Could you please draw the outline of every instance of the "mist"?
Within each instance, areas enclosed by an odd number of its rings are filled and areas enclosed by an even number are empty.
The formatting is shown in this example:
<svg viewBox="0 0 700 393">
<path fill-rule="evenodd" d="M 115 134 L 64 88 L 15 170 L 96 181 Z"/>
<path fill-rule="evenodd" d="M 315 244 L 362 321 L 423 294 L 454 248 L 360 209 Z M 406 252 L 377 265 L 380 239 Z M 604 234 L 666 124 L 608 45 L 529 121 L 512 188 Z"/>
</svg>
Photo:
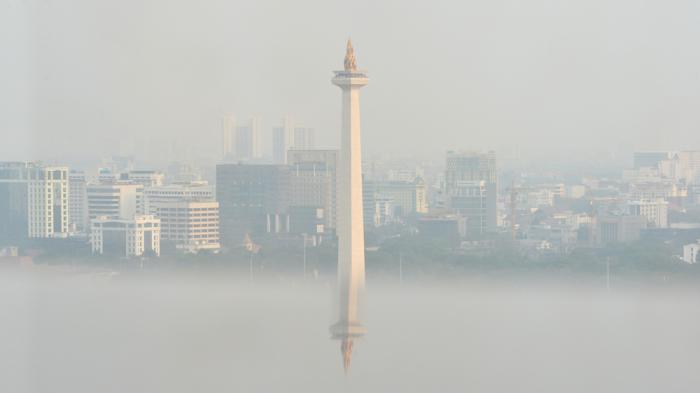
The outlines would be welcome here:
<svg viewBox="0 0 700 393">
<path fill-rule="evenodd" d="M 693 1 L 641 2 L 627 0 L 558 2 L 549 0 L 484 2 L 354 1 L 210 1 L 203 3 L 158 0 L 113 2 L 6 0 L 0 3 L 0 45 L 4 51 L 0 65 L 0 131 L 5 142 L 0 145 L 2 159 L 38 159 L 66 162 L 97 159 L 114 154 L 137 154 L 145 159 L 165 161 L 175 158 L 209 162 L 220 155 L 221 116 L 233 112 L 241 121 L 253 115 L 260 116 L 264 151 L 269 155 L 270 131 L 286 114 L 318 130 L 318 146 L 333 147 L 338 145 L 339 113 L 337 93 L 329 82 L 331 71 L 341 67 L 343 43 L 350 35 L 357 46 L 359 67 L 368 69 L 373 84 L 363 92 L 363 142 L 366 154 L 386 154 L 399 157 L 440 157 L 448 148 L 495 149 L 503 156 L 568 158 L 589 161 L 603 153 L 614 158 L 633 150 L 698 148 L 700 88 L 700 53 L 693 49 L 700 35 L 700 5 Z"/>
<path fill-rule="evenodd" d="M 594 284 L 564 285 L 549 280 L 467 279 L 449 282 L 414 281 L 401 285 L 391 280 L 370 280 L 365 321 L 371 332 L 356 344 L 353 366 L 347 376 L 343 376 L 337 342 L 329 339 L 331 277 L 307 281 L 266 276 L 252 283 L 230 274 L 117 275 L 48 273 L 33 276 L 4 274 L 0 284 L 3 334 L 0 340 L 0 388 L 7 392 L 76 392 L 307 391 L 423 392 L 428 390 L 498 392 L 588 392 L 592 391 L 691 392 L 700 380 L 695 370 L 700 354 L 696 333 L 699 326 L 697 292 L 695 288 L 617 284 L 609 290 Z"/>
</svg>

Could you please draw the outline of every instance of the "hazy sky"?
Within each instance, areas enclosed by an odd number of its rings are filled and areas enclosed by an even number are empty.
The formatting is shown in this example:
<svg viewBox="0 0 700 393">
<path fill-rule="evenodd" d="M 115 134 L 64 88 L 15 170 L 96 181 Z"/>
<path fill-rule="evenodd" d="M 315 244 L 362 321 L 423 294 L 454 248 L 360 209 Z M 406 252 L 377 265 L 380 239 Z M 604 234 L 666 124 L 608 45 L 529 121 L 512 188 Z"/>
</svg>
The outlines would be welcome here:
<svg viewBox="0 0 700 393">
<path fill-rule="evenodd" d="M 367 68 L 372 81 L 363 91 L 363 136 L 366 153 L 397 153 L 407 156 L 442 154 L 445 149 L 495 149 L 505 154 L 517 149 L 528 155 L 559 149 L 700 148 L 700 1 L 581 0 L 383 1 L 274 0 L 228 1 L 121 0 L 117 1 L 71 0 L 0 0 L 0 159 L 90 157 L 134 150 L 134 143 L 216 157 L 222 114 L 232 111 L 242 120 L 253 114 L 262 116 L 264 151 L 269 150 L 270 129 L 286 113 L 317 129 L 320 145 L 334 147 L 338 141 L 340 91 L 330 84 L 331 70 L 341 68 L 346 37 L 353 37 L 360 68 Z"/>
</svg>

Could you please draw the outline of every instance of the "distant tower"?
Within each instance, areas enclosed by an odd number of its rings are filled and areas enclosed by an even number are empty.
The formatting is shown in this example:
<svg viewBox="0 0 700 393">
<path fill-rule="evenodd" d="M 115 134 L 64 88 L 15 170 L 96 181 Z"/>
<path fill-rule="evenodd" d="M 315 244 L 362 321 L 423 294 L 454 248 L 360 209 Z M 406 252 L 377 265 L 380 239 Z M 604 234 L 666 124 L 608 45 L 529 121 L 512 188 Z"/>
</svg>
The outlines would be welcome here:
<svg viewBox="0 0 700 393">
<path fill-rule="evenodd" d="M 233 153 L 234 143 L 234 139 L 235 119 L 233 115 L 225 115 L 222 120 L 222 159 L 226 160 L 225 159 Z"/>
<path fill-rule="evenodd" d="M 290 117 L 285 117 L 280 126 L 273 127 L 272 131 L 273 149 L 273 162 L 276 164 L 287 164 L 288 150 L 311 150 L 315 149 L 315 129 L 296 125 Z"/>
<path fill-rule="evenodd" d="M 291 148 L 293 128 L 293 120 L 289 117 L 285 117 L 283 120 L 281 125 L 273 128 L 273 162 L 276 164 L 281 164 L 283 165 L 287 163 L 287 151 Z"/>
<path fill-rule="evenodd" d="M 259 119 L 256 117 L 251 117 L 248 125 L 240 125 L 235 127 L 234 150 L 236 160 L 247 160 L 260 158 L 259 125 Z"/>
<path fill-rule="evenodd" d="M 342 112 L 341 145 L 337 176 L 338 182 L 337 203 L 338 211 L 337 215 L 338 253 L 339 317 L 338 322 L 330 327 L 333 338 L 341 340 L 341 349 L 346 373 L 350 364 L 354 338 L 362 336 L 366 331 L 358 319 L 358 306 L 359 298 L 364 287 L 365 275 L 363 206 L 360 125 L 359 89 L 368 83 L 368 78 L 365 72 L 357 69 L 354 51 L 351 41 L 348 39 L 343 71 L 336 71 L 332 83 L 342 88 Z"/>
</svg>

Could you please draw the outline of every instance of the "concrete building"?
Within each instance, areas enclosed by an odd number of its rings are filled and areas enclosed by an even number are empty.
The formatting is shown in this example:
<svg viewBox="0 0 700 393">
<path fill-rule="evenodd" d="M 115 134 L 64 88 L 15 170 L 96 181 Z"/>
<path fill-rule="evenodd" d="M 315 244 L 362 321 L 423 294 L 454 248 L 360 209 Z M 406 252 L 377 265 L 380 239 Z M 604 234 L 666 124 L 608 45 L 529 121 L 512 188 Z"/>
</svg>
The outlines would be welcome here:
<svg viewBox="0 0 700 393">
<path fill-rule="evenodd" d="M 130 219 L 135 215 L 144 213 L 143 190 L 143 185 L 129 182 L 114 182 L 106 184 L 89 184 L 86 188 L 88 211 L 89 218 L 92 219 L 102 216 Z"/>
<path fill-rule="evenodd" d="M 39 163 L 27 162 L 2 162 L 0 166 L 0 239 L 19 241 L 29 238 L 44 238 L 67 237 L 69 228 L 69 204 L 68 167 L 45 166 Z"/>
<path fill-rule="evenodd" d="M 451 210 L 457 213 L 466 220 L 466 231 L 467 235 L 476 235 L 481 234 L 495 230 L 497 224 L 495 192 L 495 184 L 487 182 L 483 181 L 457 181 L 453 183 L 450 189 L 449 200 L 449 206 Z"/>
<path fill-rule="evenodd" d="M 648 200 L 638 201 L 629 201 L 629 214 L 635 216 L 642 216 L 646 218 L 649 227 L 658 228 L 668 228 L 668 203 L 662 199 L 658 199 L 652 201 Z"/>
<path fill-rule="evenodd" d="M 164 185 L 165 176 L 163 172 L 155 170 L 133 170 L 128 172 L 123 180 L 127 180 L 133 183 L 140 184 L 146 187 L 158 187 Z"/>
<path fill-rule="evenodd" d="M 398 210 L 392 214 L 399 217 L 404 217 L 416 214 L 423 214 L 428 212 L 427 199 L 427 193 L 425 183 L 422 178 L 418 177 L 411 181 L 366 181 L 363 186 L 375 193 L 392 199 L 394 208 Z"/>
<path fill-rule="evenodd" d="M 246 234 L 263 234 L 267 232 L 267 220 L 268 214 L 285 214 L 289 205 L 289 167 L 278 165 L 219 164 L 216 168 L 216 198 L 220 205 L 221 237 L 222 244 L 233 246 L 241 244 Z"/>
<path fill-rule="evenodd" d="M 106 216 L 97 217 L 91 220 L 91 228 L 90 237 L 92 252 L 96 254 L 120 257 L 160 256 L 160 220 L 151 215 L 136 215 L 129 218 L 118 218 Z"/>
<path fill-rule="evenodd" d="M 276 164 L 284 164 L 288 163 L 287 156 L 289 150 L 311 150 L 315 149 L 315 130 L 312 128 L 295 125 L 291 118 L 285 117 L 281 125 L 273 128 L 273 162 Z"/>
<path fill-rule="evenodd" d="M 448 208 L 467 219 L 468 233 L 475 234 L 481 234 L 497 230 L 498 215 L 497 206 L 498 192 L 497 171 L 495 153 L 491 152 L 485 154 L 472 152 L 458 152 L 448 151 L 446 157 L 445 185 L 444 185 Z"/>
<path fill-rule="evenodd" d="M 682 260 L 687 263 L 692 264 L 700 262 L 700 239 L 698 242 L 690 244 L 683 246 L 683 253 Z"/>
<path fill-rule="evenodd" d="M 214 188 L 205 181 L 198 181 L 194 182 L 186 182 L 146 188 L 144 191 L 144 213 L 158 216 L 158 207 L 163 203 L 182 201 L 214 201 L 215 197 Z"/>
<path fill-rule="evenodd" d="M 72 232 L 86 233 L 90 230 L 89 222 L 87 196 L 87 179 L 84 172 L 71 170 L 69 174 L 69 224 Z"/>
<path fill-rule="evenodd" d="M 600 245 L 612 243 L 620 243 L 636 241 L 640 239 L 641 230 L 646 228 L 646 218 L 642 216 L 623 215 L 611 214 L 607 214 L 596 217 L 596 242 Z"/>
<path fill-rule="evenodd" d="M 234 155 L 233 159 L 237 161 L 242 159 L 243 161 L 259 159 L 261 156 L 259 130 L 259 120 L 255 117 L 251 117 L 247 125 L 239 125 L 235 126 L 234 143 L 233 151 Z"/>
<path fill-rule="evenodd" d="M 227 114 L 222 119 L 222 138 L 221 142 L 222 150 L 222 158 L 224 161 L 228 157 L 232 156 L 234 145 L 234 140 L 235 118 L 232 114 Z"/>
<path fill-rule="evenodd" d="M 158 203 L 158 217 L 161 222 L 161 241 L 171 245 L 177 250 L 194 253 L 206 250 L 211 251 L 220 249 L 219 226 L 219 204 L 215 201 L 194 201 L 181 200 L 177 201 L 162 202 Z"/>
<path fill-rule="evenodd" d="M 289 176 L 289 199 L 288 203 L 290 207 L 311 207 L 324 209 L 324 223 L 326 231 L 335 230 L 336 226 L 337 192 L 337 180 L 336 175 L 338 155 L 338 150 L 290 150 L 288 154 Z"/>
</svg>

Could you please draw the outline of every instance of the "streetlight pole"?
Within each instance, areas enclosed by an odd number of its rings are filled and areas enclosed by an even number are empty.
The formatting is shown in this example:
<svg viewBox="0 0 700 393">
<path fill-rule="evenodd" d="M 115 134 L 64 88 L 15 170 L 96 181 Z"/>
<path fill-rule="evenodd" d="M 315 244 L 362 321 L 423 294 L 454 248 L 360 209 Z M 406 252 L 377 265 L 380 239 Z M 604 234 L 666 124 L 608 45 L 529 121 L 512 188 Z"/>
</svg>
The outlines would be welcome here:
<svg viewBox="0 0 700 393">
<path fill-rule="evenodd" d="M 253 281 L 253 252 L 250 252 L 249 263 L 249 279 L 252 284 Z"/>
<path fill-rule="evenodd" d="M 307 262 L 306 245 L 306 233 L 304 233 L 303 236 L 303 279 L 306 280 L 306 266 Z"/>
</svg>

